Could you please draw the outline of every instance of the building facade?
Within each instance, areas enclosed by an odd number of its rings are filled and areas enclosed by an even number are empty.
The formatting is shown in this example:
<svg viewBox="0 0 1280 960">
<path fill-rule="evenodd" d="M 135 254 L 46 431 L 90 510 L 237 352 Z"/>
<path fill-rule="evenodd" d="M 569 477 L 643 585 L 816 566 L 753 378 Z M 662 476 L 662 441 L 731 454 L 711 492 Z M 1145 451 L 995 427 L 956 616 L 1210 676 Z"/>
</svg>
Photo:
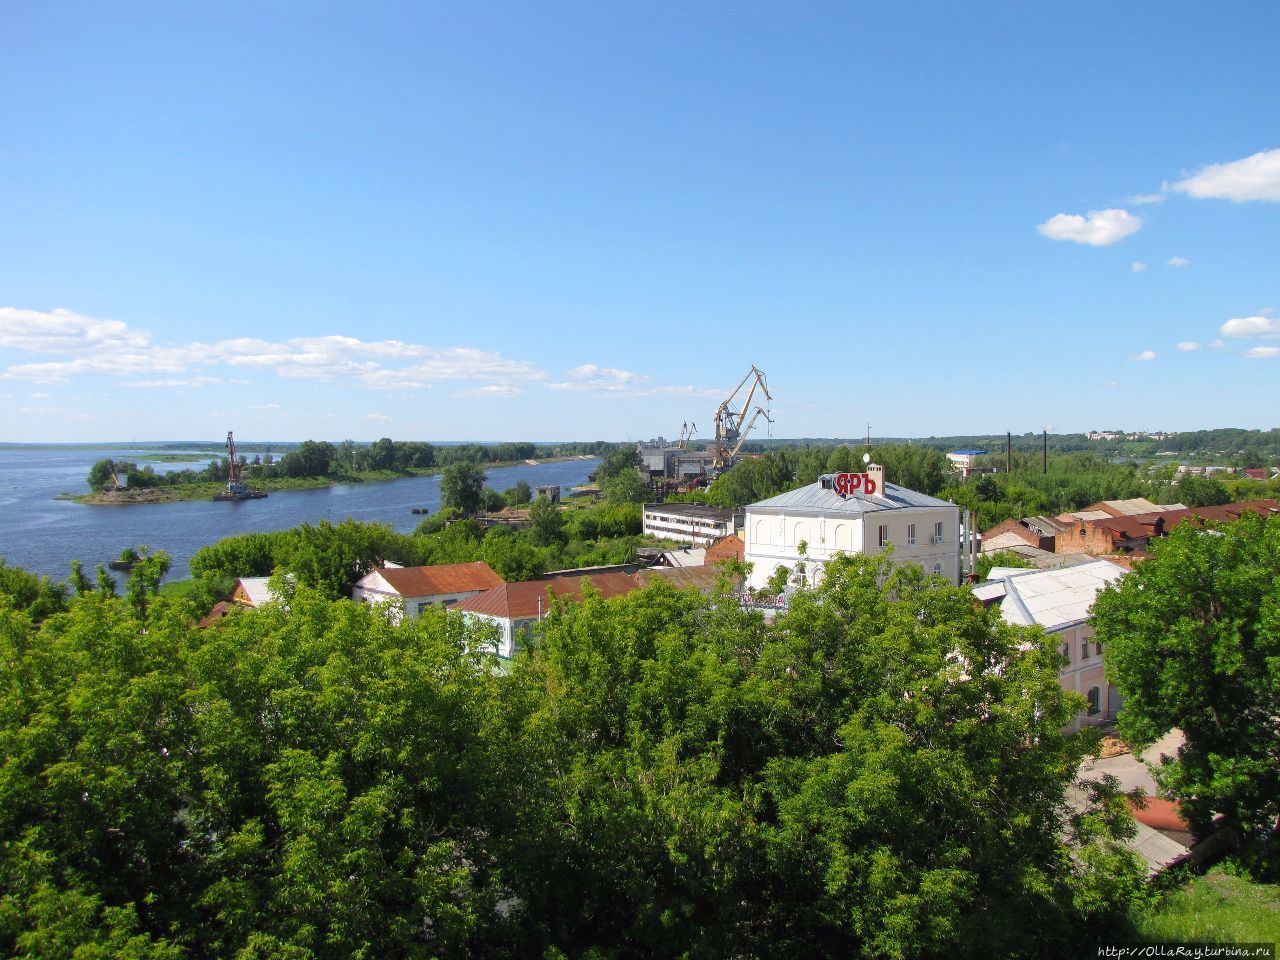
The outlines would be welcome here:
<svg viewBox="0 0 1280 960">
<path fill-rule="evenodd" d="M 964 545 L 960 508 L 956 505 L 885 481 L 883 468 L 872 465 L 866 474 L 835 474 L 822 477 L 817 482 L 746 507 L 744 518 L 744 560 L 752 566 L 747 585 L 758 590 L 765 587 L 778 569 L 785 566 L 793 575 L 793 581 L 812 586 L 822 581 L 826 563 L 840 553 L 878 555 L 891 546 L 895 563 L 916 563 L 927 573 L 940 575 L 957 586 L 961 580 Z M 862 477 L 856 488 L 840 478 Z"/>
<path fill-rule="evenodd" d="M 643 507 L 643 534 L 700 546 L 708 546 L 734 533 L 735 526 L 733 510 L 700 504 L 679 503 L 647 504 Z"/>
<path fill-rule="evenodd" d="M 1083 726 L 1113 723 L 1123 703 L 1120 693 L 1106 680 L 1102 645 L 1095 640 L 1091 617 L 1091 608 L 1099 592 L 1126 574 L 1123 568 L 1109 561 L 1099 560 L 1068 568 L 1038 571 L 1011 569 L 1001 571 L 1004 575 L 976 588 L 973 594 L 984 603 L 999 603 L 1002 616 L 1009 623 L 1025 626 L 1039 625 L 1053 638 L 1066 662 L 1060 669 L 1059 678 L 1062 688 L 1085 697 L 1086 709 L 1075 717 L 1069 729 L 1074 731 Z"/>
</svg>

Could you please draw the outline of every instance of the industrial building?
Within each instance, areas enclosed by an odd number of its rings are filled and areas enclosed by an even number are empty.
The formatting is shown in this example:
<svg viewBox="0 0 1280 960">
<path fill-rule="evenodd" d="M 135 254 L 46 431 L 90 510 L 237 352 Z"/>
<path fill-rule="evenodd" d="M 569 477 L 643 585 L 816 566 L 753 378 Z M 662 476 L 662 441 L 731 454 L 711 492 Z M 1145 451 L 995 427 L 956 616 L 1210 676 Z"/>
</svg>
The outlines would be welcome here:
<svg viewBox="0 0 1280 960">
<path fill-rule="evenodd" d="M 714 454 L 709 451 L 692 450 L 679 443 L 669 441 L 661 436 L 653 440 L 636 443 L 642 471 L 651 479 L 661 478 L 681 480 L 714 475 Z"/>
<path fill-rule="evenodd" d="M 733 533 L 735 529 L 734 511 L 702 504 L 680 503 L 644 504 L 642 532 L 647 535 L 705 547 Z"/>
<path fill-rule="evenodd" d="M 745 507 L 744 523 L 744 560 L 753 566 L 747 586 L 762 590 L 780 566 L 792 571 L 794 583 L 812 586 L 822 581 L 826 563 L 839 553 L 878 555 L 892 544 L 894 561 L 917 563 L 926 573 L 937 574 L 958 586 L 973 538 L 966 543 L 960 506 L 884 481 L 884 468 L 870 464 L 865 474 L 830 474 L 809 485 Z"/>
</svg>

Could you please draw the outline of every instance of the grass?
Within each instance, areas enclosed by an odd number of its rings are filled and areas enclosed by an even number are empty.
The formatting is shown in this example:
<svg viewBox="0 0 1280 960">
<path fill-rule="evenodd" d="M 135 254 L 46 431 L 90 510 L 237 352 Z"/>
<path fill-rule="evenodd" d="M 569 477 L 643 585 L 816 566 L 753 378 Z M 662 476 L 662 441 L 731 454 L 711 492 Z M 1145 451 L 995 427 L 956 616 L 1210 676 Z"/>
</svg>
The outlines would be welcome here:
<svg viewBox="0 0 1280 960">
<path fill-rule="evenodd" d="M 1143 941 L 1202 941 L 1218 943 L 1239 942 L 1280 942 L 1280 886 L 1253 882 L 1228 873 L 1214 871 L 1164 893 L 1151 903 L 1135 909 L 1131 915 L 1132 939 Z"/>
</svg>

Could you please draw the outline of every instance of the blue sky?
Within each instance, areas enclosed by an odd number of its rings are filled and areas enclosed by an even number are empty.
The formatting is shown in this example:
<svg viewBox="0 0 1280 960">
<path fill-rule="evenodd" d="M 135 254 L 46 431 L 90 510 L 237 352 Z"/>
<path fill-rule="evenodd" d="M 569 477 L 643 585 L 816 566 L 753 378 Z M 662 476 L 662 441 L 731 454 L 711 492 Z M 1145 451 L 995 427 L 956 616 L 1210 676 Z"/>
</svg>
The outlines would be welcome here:
<svg viewBox="0 0 1280 960">
<path fill-rule="evenodd" d="M 715 407 L 754 363 L 768 374 L 776 437 L 897 435 L 1280 425 L 1280 84 L 1274 81 L 1280 5 L 1265 3 L 773 4 L 39 3 L 0 5 L 0 441 L 237 437 L 248 439 L 632 439 L 677 435 L 684 420 L 709 429 Z"/>
</svg>

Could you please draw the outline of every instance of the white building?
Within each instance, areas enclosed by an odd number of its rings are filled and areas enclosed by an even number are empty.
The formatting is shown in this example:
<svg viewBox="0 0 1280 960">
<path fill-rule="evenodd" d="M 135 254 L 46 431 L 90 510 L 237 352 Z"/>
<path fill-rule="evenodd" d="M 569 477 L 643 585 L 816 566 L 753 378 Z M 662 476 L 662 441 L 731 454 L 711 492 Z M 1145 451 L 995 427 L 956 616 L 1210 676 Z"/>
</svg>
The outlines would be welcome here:
<svg viewBox="0 0 1280 960">
<path fill-rule="evenodd" d="M 1039 625 L 1053 638 L 1067 661 L 1061 669 L 1059 679 L 1063 688 L 1085 696 L 1087 709 L 1075 718 L 1069 729 L 1077 730 L 1082 726 L 1114 722 L 1122 704 L 1121 694 L 1105 679 L 1103 646 L 1095 640 L 1091 619 L 1091 608 L 1099 592 L 1126 574 L 1123 568 L 1107 560 L 1097 560 L 1068 568 L 1041 571 L 1015 568 L 996 568 L 991 571 L 990 581 L 974 588 L 974 595 L 985 604 L 1000 603 L 1002 617 L 1009 623 L 1026 626 Z"/>
<path fill-rule="evenodd" d="M 745 507 L 744 560 L 753 566 L 747 586 L 762 589 L 777 569 L 785 565 L 791 572 L 804 564 L 804 582 L 811 585 L 821 582 L 826 562 L 838 554 L 878 554 L 892 544 L 894 561 L 916 563 L 927 573 L 940 575 L 958 586 L 962 575 L 963 542 L 960 506 L 884 481 L 884 468 L 872 465 L 866 474 L 836 474 L 824 476 L 815 483 Z M 855 489 L 847 478 L 860 478 Z"/>
<path fill-rule="evenodd" d="M 707 546 L 735 532 L 733 510 L 700 504 L 682 503 L 644 504 L 642 532 L 646 535 L 702 546 Z"/>
</svg>

